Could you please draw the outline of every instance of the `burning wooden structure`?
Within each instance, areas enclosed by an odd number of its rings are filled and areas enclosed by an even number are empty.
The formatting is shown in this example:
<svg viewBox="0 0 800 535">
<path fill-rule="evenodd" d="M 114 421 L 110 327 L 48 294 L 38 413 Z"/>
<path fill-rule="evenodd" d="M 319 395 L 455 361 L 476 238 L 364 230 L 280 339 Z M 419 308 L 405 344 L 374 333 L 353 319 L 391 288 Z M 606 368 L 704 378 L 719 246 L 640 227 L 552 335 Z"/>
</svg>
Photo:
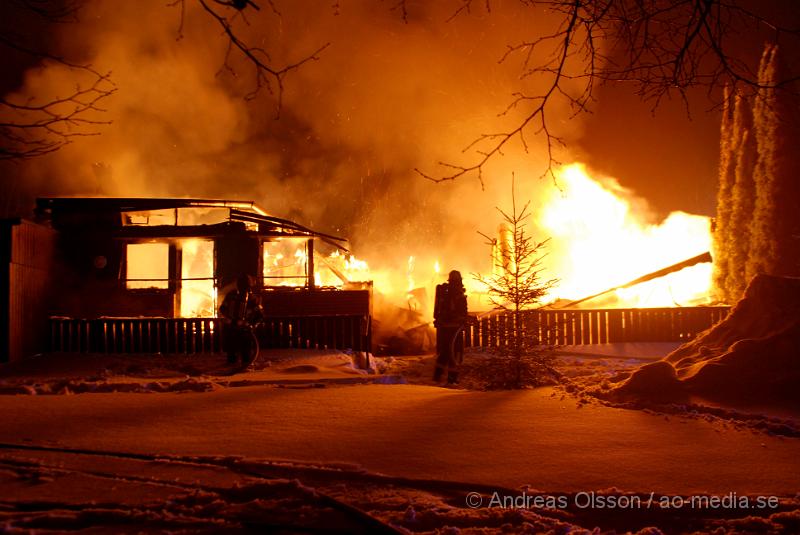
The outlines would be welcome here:
<svg viewBox="0 0 800 535">
<path fill-rule="evenodd" d="M 259 334 L 265 347 L 323 347 L 369 351 L 371 328 L 371 282 L 350 282 L 334 260 L 346 258 L 346 239 L 318 232 L 288 220 L 267 215 L 252 202 L 194 199 L 96 198 L 47 198 L 37 200 L 36 221 L 19 220 L 5 221 L 0 228 L 2 248 L 1 268 L 3 313 L 0 330 L 0 359 L 14 360 L 46 350 L 106 352 L 202 352 L 219 350 L 219 332 L 215 318 L 218 303 L 240 275 L 249 275 L 258 282 L 268 319 Z M 315 242 L 342 252 L 324 260 L 324 266 L 315 266 Z"/>
<path fill-rule="evenodd" d="M 246 274 L 257 280 L 268 317 L 259 334 L 263 347 L 352 349 L 400 354 L 432 351 L 434 335 L 423 305 L 427 300 L 424 287 L 409 292 L 408 308 L 381 306 L 382 323 L 372 322 L 372 284 L 352 281 L 365 278 L 347 254 L 346 241 L 264 213 L 254 203 L 228 200 L 112 198 L 50 198 L 37 200 L 36 219 L 0 221 L 0 361 L 47 351 L 118 353 L 213 353 L 221 350 L 220 330 L 216 317 L 217 306 L 239 275 Z M 577 310 L 577 303 L 608 293 L 602 292 L 560 308 L 532 311 L 526 315 L 526 328 L 544 343 L 561 345 L 656 341 L 686 341 L 720 320 L 729 310 L 723 307 L 687 307 Z M 484 315 L 467 330 L 466 345 L 490 348 L 505 345 L 511 320 L 497 312 Z M 635 285 L 712 259 L 705 253 L 613 288 Z M 324 246 L 334 251 L 331 255 L 319 254 Z M 377 337 L 373 347 L 373 326 Z"/>
</svg>

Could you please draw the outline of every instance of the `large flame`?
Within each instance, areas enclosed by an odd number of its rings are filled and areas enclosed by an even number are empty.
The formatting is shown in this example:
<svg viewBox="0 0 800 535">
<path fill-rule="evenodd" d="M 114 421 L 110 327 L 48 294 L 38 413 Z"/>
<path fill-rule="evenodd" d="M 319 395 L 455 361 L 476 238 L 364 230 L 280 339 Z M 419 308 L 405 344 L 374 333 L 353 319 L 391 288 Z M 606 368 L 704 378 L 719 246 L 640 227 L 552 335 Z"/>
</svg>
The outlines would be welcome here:
<svg viewBox="0 0 800 535">
<path fill-rule="evenodd" d="M 571 301 L 581 299 L 632 281 L 640 277 L 709 251 L 711 243 L 709 218 L 675 211 L 660 223 L 652 223 L 645 203 L 610 179 L 602 182 L 591 178 L 582 164 L 572 164 L 556 171 L 557 185 L 532 202 L 533 210 L 532 232 L 539 239 L 550 238 L 544 250 L 544 277 L 559 280 L 544 302 Z M 335 252 L 316 261 L 315 280 L 318 286 L 343 287 L 346 281 L 373 281 L 375 290 L 396 304 L 429 313 L 435 285 L 442 281 L 441 263 L 435 254 L 411 254 L 404 264 L 392 269 L 371 270 L 365 261 Z M 652 307 L 692 305 L 709 301 L 712 265 L 703 262 L 648 282 L 617 290 L 585 303 L 586 307 Z M 463 279 L 470 296 L 470 307 L 478 310 L 492 307 L 483 286 L 467 276 Z M 296 276 L 305 270 L 305 246 L 295 244 L 296 250 L 284 255 L 296 260 L 282 266 L 298 269 Z M 512 247 L 510 229 L 501 224 L 497 243 L 506 248 Z M 464 259 L 446 258 L 446 265 L 462 265 Z M 286 279 L 283 284 L 303 285 L 303 278 Z M 496 250 L 494 254 L 495 260 L 499 257 L 508 257 L 509 251 Z M 283 264 L 268 261 L 271 257 L 265 253 L 265 267 Z"/>
<path fill-rule="evenodd" d="M 212 241 L 199 239 L 181 240 L 181 270 L 182 274 L 180 300 L 180 311 L 181 317 L 208 317 L 216 314 L 217 300 L 217 290 L 214 280 L 214 246 Z"/>
<path fill-rule="evenodd" d="M 711 243 L 709 218 L 675 211 L 659 224 L 648 223 L 643 203 L 612 180 L 601 183 L 591 178 L 582 164 L 573 164 L 562 168 L 556 173 L 558 188 L 553 188 L 536 215 L 536 224 L 545 237 L 549 237 L 547 265 L 552 276 L 560 280 L 550 297 L 571 300 L 583 298 L 626 283 L 653 272 L 709 251 Z M 649 282 L 616 291 L 612 299 L 589 301 L 586 306 L 651 307 L 694 304 L 708 300 L 711 282 L 711 265 L 704 262 Z"/>
<path fill-rule="evenodd" d="M 546 298 L 547 303 L 578 300 L 627 283 L 648 274 L 709 251 L 711 244 L 709 218 L 675 211 L 658 224 L 650 223 L 645 203 L 610 179 L 599 181 L 590 177 L 582 164 L 572 164 L 556 171 L 557 185 L 532 200 L 532 223 L 528 231 L 538 240 L 549 239 L 544 251 L 544 279 L 557 278 L 558 283 Z M 435 285 L 443 281 L 442 265 L 453 266 L 468 264 L 465 258 L 443 258 L 440 251 L 407 251 L 407 261 L 380 270 L 370 269 L 367 262 L 337 251 L 329 254 L 314 251 L 314 282 L 317 287 L 353 288 L 371 280 L 376 291 L 389 301 L 430 316 Z M 710 300 L 711 264 L 704 263 L 587 301 L 583 307 L 645 307 L 692 305 Z M 213 241 L 188 238 L 177 243 L 181 254 L 181 317 L 212 316 L 218 303 L 214 279 Z M 263 244 L 264 286 L 305 286 L 309 260 L 306 239 L 283 239 Z M 130 244 L 128 248 L 128 288 L 167 288 L 167 244 Z M 511 231 L 501 224 L 493 257 L 486 253 L 486 274 L 501 264 L 497 258 L 509 258 Z M 472 310 L 486 310 L 492 307 L 481 284 L 466 274 L 464 278 Z"/>
<path fill-rule="evenodd" d="M 556 173 L 557 186 L 532 202 L 533 211 L 532 232 L 540 239 L 550 238 L 543 252 L 544 277 L 559 280 L 544 302 L 571 301 L 581 299 L 627 283 L 711 250 L 710 218 L 675 211 L 660 222 L 654 223 L 645 203 L 612 179 L 594 180 L 581 163 L 561 167 Z M 650 281 L 614 291 L 584 303 L 588 307 L 662 307 L 694 305 L 709 301 L 711 282 L 711 263 L 701 263 Z M 419 255 L 412 255 L 405 266 L 393 271 L 370 272 L 365 263 L 361 278 L 374 280 L 376 290 L 400 304 L 405 299 L 410 307 L 417 308 L 420 295 L 415 288 L 425 288 L 430 300 L 436 283 L 441 282 L 440 259 L 422 263 Z M 464 281 L 470 296 L 470 308 L 491 308 L 483 287 L 467 276 Z M 501 224 L 497 241 L 509 248 L 510 230 Z M 458 266 L 460 258 L 447 258 L 445 264 Z M 501 251 L 495 251 L 494 257 L 503 256 Z M 487 272 L 493 268 L 487 264 Z"/>
</svg>

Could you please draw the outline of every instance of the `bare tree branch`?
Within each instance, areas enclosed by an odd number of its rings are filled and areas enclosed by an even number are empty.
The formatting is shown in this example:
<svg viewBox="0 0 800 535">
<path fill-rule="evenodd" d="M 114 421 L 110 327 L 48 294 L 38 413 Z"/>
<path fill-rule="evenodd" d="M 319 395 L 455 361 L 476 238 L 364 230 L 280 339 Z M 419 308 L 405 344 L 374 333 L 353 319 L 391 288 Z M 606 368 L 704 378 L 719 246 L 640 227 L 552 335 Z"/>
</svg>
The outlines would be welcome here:
<svg viewBox="0 0 800 535">
<path fill-rule="evenodd" d="M 284 76 L 309 62 L 320 60 L 320 55 L 331 43 L 325 43 L 313 52 L 294 62 L 278 67 L 274 66 L 271 57 L 265 49 L 248 44 L 234 27 L 235 20 L 239 16 L 243 16 L 243 11 L 248 7 L 259 9 L 257 5 L 250 0 L 196 0 L 202 8 L 221 28 L 228 41 L 228 46 L 222 70 L 234 71 L 229 62 L 232 52 L 238 52 L 253 69 L 255 80 L 255 87 L 245 96 L 248 100 L 254 98 L 265 88 L 277 97 L 276 114 L 280 114 L 284 90 Z M 280 16 L 279 12 L 271 0 L 267 0 L 274 14 Z M 176 0 L 182 5 L 186 0 Z M 225 9 L 234 11 L 226 14 Z"/>
<path fill-rule="evenodd" d="M 754 67 L 732 51 L 746 32 L 768 31 L 775 40 L 800 38 L 800 28 L 786 26 L 744 6 L 737 0 L 677 0 L 666 2 L 655 0 L 518 0 L 529 9 L 546 9 L 560 21 L 553 32 L 510 46 L 500 61 L 520 60 L 522 76 L 545 88 L 532 95 L 514 93 L 510 105 L 498 117 L 509 117 L 512 110 L 521 114 L 512 120 L 510 128 L 498 133 L 482 134 L 462 150 L 469 163 L 438 162 L 444 171 L 433 173 L 415 169 L 418 174 L 435 182 L 454 180 L 467 175 L 476 176 L 483 186 L 483 171 L 488 162 L 501 154 L 511 141 L 518 141 L 528 151 L 526 134 L 544 136 L 547 158 L 543 175 L 552 177 L 557 161 L 554 148 L 564 143 L 548 125 L 549 110 L 565 105 L 572 109 L 573 117 L 589 111 L 597 85 L 612 82 L 632 83 L 643 100 L 650 102 L 655 110 L 663 99 L 676 96 L 688 104 L 687 91 L 696 87 L 707 87 L 709 92 L 726 84 L 749 87 L 753 92 L 760 87 Z M 468 15 L 473 0 L 462 0 L 451 18 Z M 779 87 L 793 84 L 800 76 L 796 72 L 774 84 Z"/>
<path fill-rule="evenodd" d="M 0 98 L 0 159 L 17 161 L 44 155 L 55 151 L 68 144 L 76 137 L 98 135 L 100 126 L 107 125 L 110 121 L 102 119 L 102 102 L 116 91 L 109 72 L 102 73 L 89 64 L 75 62 L 38 48 L 38 44 L 31 44 L 25 37 L 6 27 L 0 33 L 0 49 L 5 49 L 5 53 L 15 53 L 38 62 L 61 65 L 75 72 L 76 77 L 86 79 L 84 83 L 77 83 L 74 89 L 66 95 L 58 95 L 46 101 L 33 97 L 7 96 Z M 39 24 L 48 25 L 75 22 L 80 5 L 77 1 L 55 2 L 51 0 L 12 0 L 10 6 L 16 13 L 35 18 Z"/>
<path fill-rule="evenodd" d="M 100 72 L 90 64 L 75 62 L 44 49 L 35 41 L 35 37 L 18 34 L 13 26 L 4 23 L 0 28 L 0 49 L 30 58 L 35 63 L 55 63 L 75 71 L 77 79 L 83 80 L 67 95 L 58 95 L 48 101 L 36 97 L 10 96 L 0 99 L 0 160 L 20 160 L 51 153 L 71 142 L 75 137 L 97 135 L 100 131 L 99 127 L 111 123 L 103 118 L 102 102 L 116 91 L 109 72 Z M 274 0 L 193 0 L 222 30 L 227 46 L 225 59 L 221 69 L 236 74 L 230 62 L 233 56 L 238 54 L 254 71 L 254 86 L 245 98 L 252 99 L 264 88 L 277 97 L 276 113 L 280 112 L 283 97 L 285 76 L 306 63 L 318 60 L 321 52 L 330 45 L 326 43 L 313 52 L 292 63 L 276 66 L 266 49 L 249 44 L 244 37 L 244 28 L 240 25 L 249 25 L 245 13 L 262 11 L 259 3 L 267 6 L 272 15 L 280 17 L 280 13 Z M 77 21 L 81 0 L 7 0 L 13 11 L 35 19 L 42 26 Z M 167 6 L 180 8 L 180 21 L 176 39 L 182 39 L 186 17 L 186 0 L 172 0 Z"/>
<path fill-rule="evenodd" d="M 100 134 L 94 127 L 110 124 L 110 121 L 99 119 L 106 110 L 100 107 L 100 102 L 117 91 L 109 79 L 110 73 L 106 75 L 99 75 L 89 87 L 76 87 L 73 93 L 64 97 L 58 97 L 41 104 L 13 102 L 0 97 L 0 108 L 3 112 L 0 116 L 0 160 L 20 160 L 44 155 L 55 151 L 68 144 L 76 137 L 94 136 Z"/>
<path fill-rule="evenodd" d="M 560 49 L 542 68 L 553 74 L 553 78 L 547 90 L 543 94 L 529 97 L 519 93 L 515 99 L 501 115 L 503 116 L 523 102 L 532 104 L 530 111 L 513 129 L 504 132 L 482 135 L 463 150 L 464 153 L 474 148 L 478 155 L 475 163 L 464 166 L 440 162 L 439 164 L 448 168 L 453 172 L 437 176 L 430 175 L 415 167 L 415 171 L 422 176 L 435 182 L 454 180 L 474 171 L 483 186 L 483 168 L 490 159 L 499 154 L 508 143 L 518 137 L 527 151 L 524 133 L 531 125 L 539 124 L 534 133 L 544 133 L 549 161 L 546 172 L 553 176 L 553 169 L 559 162 L 554 158 L 553 149 L 554 144 L 563 144 L 562 140 L 551 133 L 546 120 L 548 105 L 554 94 L 559 93 L 565 95 L 578 107 L 585 107 L 585 102 L 580 99 L 574 99 L 561 89 L 562 77 L 565 73 L 564 69 L 573 47 L 573 35 L 579 21 L 580 9 L 580 1 L 574 1 L 574 7 L 564 29 L 553 35 L 542 37 L 533 42 L 512 46 L 500 61 L 505 61 L 510 54 L 524 50 L 528 50 L 525 62 L 529 61 L 534 48 L 540 43 L 553 39 L 560 38 L 562 42 Z M 484 145 L 488 145 L 488 149 L 482 149 Z"/>
<path fill-rule="evenodd" d="M 50 0 L 6 0 L 11 4 L 15 6 L 18 10 L 22 10 L 34 14 L 42 19 L 52 23 L 73 22 L 81 5 L 81 0 L 64 0 L 57 2 Z"/>
<path fill-rule="evenodd" d="M 457 17 L 463 13 L 470 14 L 475 0 L 461 0 L 461 4 L 445 22 L 449 22 Z M 491 12 L 491 4 L 490 0 L 484 0 L 485 8 L 487 12 Z"/>
</svg>

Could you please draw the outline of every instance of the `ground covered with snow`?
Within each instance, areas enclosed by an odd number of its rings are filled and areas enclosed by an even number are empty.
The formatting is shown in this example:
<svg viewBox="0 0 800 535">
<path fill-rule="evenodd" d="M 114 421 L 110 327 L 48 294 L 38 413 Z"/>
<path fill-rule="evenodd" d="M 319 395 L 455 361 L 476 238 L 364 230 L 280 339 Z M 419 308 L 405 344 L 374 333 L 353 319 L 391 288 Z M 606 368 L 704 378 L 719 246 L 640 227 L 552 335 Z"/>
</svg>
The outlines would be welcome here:
<svg viewBox="0 0 800 535">
<path fill-rule="evenodd" d="M 563 378 L 554 388 L 559 394 L 572 398 L 580 405 L 598 405 L 640 411 L 667 416 L 715 421 L 724 425 L 788 437 L 800 437 L 800 404 L 790 402 L 791 396 L 800 397 L 800 390 L 775 402 L 775 398 L 754 398 L 749 394 L 740 397 L 728 396 L 722 399 L 683 391 L 678 395 L 670 382 L 665 387 L 661 368 L 666 364 L 665 357 L 676 353 L 681 346 L 677 343 L 620 343 L 612 344 L 562 347 L 553 349 L 553 354 L 558 357 L 556 366 Z M 413 384 L 439 386 L 432 380 L 435 359 L 430 355 L 409 357 L 379 359 L 379 369 Z M 459 383 L 455 388 L 480 391 L 486 389 L 486 365 L 491 359 L 486 353 L 479 351 L 468 351 L 465 356 Z"/>
<path fill-rule="evenodd" d="M 181 357 L 53 355 L 0 367 L 0 531 L 153 532 L 250 532 L 579 533 L 585 530 L 654 533 L 697 532 L 800 533 L 800 498 L 796 475 L 800 470 L 800 439 L 776 426 L 781 421 L 791 428 L 798 421 L 791 411 L 778 416 L 720 406 L 685 404 L 681 410 L 662 407 L 631 410 L 586 394 L 586 386 L 629 372 L 674 350 L 672 345 L 561 347 L 561 369 L 575 387 L 493 392 L 438 387 L 431 382 L 431 356 L 373 360 L 372 373 L 354 367 L 354 356 L 333 352 L 266 352 L 253 370 L 242 372 L 230 368 L 219 355 Z M 748 425 L 747 418 L 773 425 Z"/>
<path fill-rule="evenodd" d="M 611 385 L 599 396 L 611 400 L 631 401 L 684 402 L 693 396 L 727 405 L 755 407 L 774 407 L 796 412 L 800 409 L 800 308 L 800 278 L 759 275 L 751 280 L 742 299 L 736 304 L 726 318 L 684 345 L 674 350 L 661 361 L 644 366 Z"/>
<path fill-rule="evenodd" d="M 219 355 L 208 354 L 194 355 L 89 355 L 55 354 L 7 364 L 0 369 L 0 394 L 28 394 L 35 395 L 85 393 L 137 392 L 142 393 L 208 391 L 229 387 L 263 385 L 304 386 L 329 383 L 352 384 L 391 380 L 386 377 L 378 377 L 357 365 L 357 356 L 340 352 L 323 352 L 308 350 L 279 351 L 265 349 L 254 364 L 246 371 L 229 364 Z"/>
</svg>

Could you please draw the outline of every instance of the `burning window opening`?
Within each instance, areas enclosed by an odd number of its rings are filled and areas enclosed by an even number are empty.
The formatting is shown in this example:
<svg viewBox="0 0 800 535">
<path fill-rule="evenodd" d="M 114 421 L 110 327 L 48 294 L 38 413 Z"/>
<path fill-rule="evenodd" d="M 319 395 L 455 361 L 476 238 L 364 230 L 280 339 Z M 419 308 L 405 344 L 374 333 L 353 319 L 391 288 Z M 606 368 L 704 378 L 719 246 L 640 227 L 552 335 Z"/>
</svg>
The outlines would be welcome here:
<svg viewBox="0 0 800 535">
<path fill-rule="evenodd" d="M 322 286 L 337 287 L 347 287 L 350 285 L 359 285 L 371 282 L 370 271 L 367 262 L 359 259 L 349 254 L 344 254 L 338 249 L 327 255 L 315 255 L 315 259 L 319 259 L 319 262 L 315 263 L 316 266 L 323 266 L 328 269 L 322 269 L 315 272 L 315 277 Z"/>
<path fill-rule="evenodd" d="M 127 289 L 169 289 L 169 243 L 130 243 L 125 246 L 126 264 L 126 276 L 125 281 Z"/>
<path fill-rule="evenodd" d="M 130 290 L 168 290 L 172 282 L 176 293 L 176 309 L 179 317 L 212 317 L 216 314 L 217 302 L 217 286 L 214 274 L 214 245 L 212 240 L 189 239 L 173 242 L 131 243 L 125 244 L 125 287 Z M 179 260 L 176 264 L 181 273 L 170 273 L 170 257 L 173 246 Z"/>
<path fill-rule="evenodd" d="M 180 316 L 185 318 L 198 317 L 211 317 L 216 316 L 218 291 L 215 275 L 214 244 L 211 240 L 190 239 L 179 242 L 181 253 L 181 273 L 179 298 L 180 302 Z"/>
<path fill-rule="evenodd" d="M 177 225 L 178 215 L 177 210 L 165 210 L 151 211 L 131 212 L 123 215 L 123 225 L 144 226 L 152 226 Z"/>
<path fill-rule="evenodd" d="M 188 207 L 169 208 L 135 211 L 123 213 L 122 222 L 123 226 L 183 226 L 216 225 L 232 221 L 231 209 L 222 207 Z M 250 221 L 243 221 L 247 230 L 258 231 L 258 223 Z"/>
<path fill-rule="evenodd" d="M 307 240 L 293 239 L 284 239 L 286 240 L 265 241 L 262 246 L 263 254 L 263 275 L 265 287 L 282 286 L 308 286 L 308 247 Z"/>
<path fill-rule="evenodd" d="M 349 254 L 343 254 L 339 248 L 328 254 L 313 251 L 313 263 L 309 263 L 309 251 L 308 240 L 292 239 L 284 239 L 277 241 L 266 241 L 263 245 L 263 278 L 265 287 L 300 287 L 309 286 L 309 270 L 313 266 L 313 279 L 315 288 L 343 289 L 360 289 L 367 285 L 371 285 L 369 267 L 367 263 Z"/>
</svg>

